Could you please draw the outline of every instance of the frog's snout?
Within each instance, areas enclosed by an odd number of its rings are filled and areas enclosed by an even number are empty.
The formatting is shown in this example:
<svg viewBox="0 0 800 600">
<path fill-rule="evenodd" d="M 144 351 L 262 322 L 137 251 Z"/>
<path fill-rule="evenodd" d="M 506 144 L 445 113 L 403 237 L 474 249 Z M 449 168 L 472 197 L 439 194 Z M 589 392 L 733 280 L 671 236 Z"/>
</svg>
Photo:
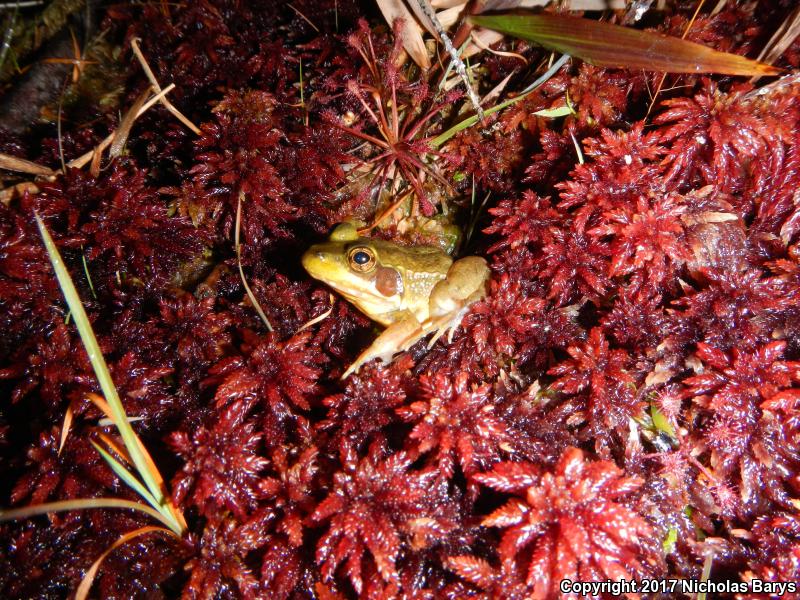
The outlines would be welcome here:
<svg viewBox="0 0 800 600">
<path fill-rule="evenodd" d="M 304 253 L 301 259 L 301 263 L 307 272 L 313 276 L 316 276 L 327 260 L 326 254 L 321 250 L 317 250 L 313 247 Z"/>
</svg>

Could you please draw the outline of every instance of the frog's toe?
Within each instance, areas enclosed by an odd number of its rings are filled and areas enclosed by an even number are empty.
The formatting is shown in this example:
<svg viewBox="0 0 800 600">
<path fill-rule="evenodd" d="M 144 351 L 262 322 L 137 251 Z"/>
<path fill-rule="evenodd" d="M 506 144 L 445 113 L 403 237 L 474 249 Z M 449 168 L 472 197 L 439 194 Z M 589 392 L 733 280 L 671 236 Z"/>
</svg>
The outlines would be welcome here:
<svg viewBox="0 0 800 600">
<path fill-rule="evenodd" d="M 385 363 L 390 362 L 395 354 L 407 349 L 427 333 L 416 318 L 411 317 L 392 324 L 365 350 L 359 355 L 351 366 L 342 374 L 342 379 L 357 371 L 364 364 L 376 358 Z"/>
<path fill-rule="evenodd" d="M 352 363 L 345 371 L 341 376 L 340 379 L 344 380 L 352 374 L 358 372 L 364 361 L 360 361 L 358 359 Z"/>
<path fill-rule="evenodd" d="M 360 354 L 356 359 L 341 376 L 341 379 L 345 379 L 350 375 L 358 372 L 363 365 L 375 359 L 379 359 L 381 362 L 386 363 L 390 362 L 395 351 L 385 351 L 379 347 L 375 348 L 375 343 L 374 343 Z"/>
<path fill-rule="evenodd" d="M 448 334 L 448 344 L 452 343 L 453 336 L 460 325 L 463 318 L 469 310 L 469 306 L 464 306 L 454 314 L 448 314 L 430 318 L 423 324 L 423 328 L 426 334 L 433 332 L 435 333 L 428 343 L 428 349 L 432 348 L 435 343 L 446 333 Z"/>
<path fill-rule="evenodd" d="M 448 336 L 447 341 L 448 345 L 452 344 L 453 339 L 455 332 L 460 324 L 460 320 L 459 318 L 459 322 L 456 323 L 448 329 Z"/>
<path fill-rule="evenodd" d="M 445 329 L 438 329 L 429 341 L 427 345 L 427 349 L 430 350 L 445 332 Z"/>
</svg>

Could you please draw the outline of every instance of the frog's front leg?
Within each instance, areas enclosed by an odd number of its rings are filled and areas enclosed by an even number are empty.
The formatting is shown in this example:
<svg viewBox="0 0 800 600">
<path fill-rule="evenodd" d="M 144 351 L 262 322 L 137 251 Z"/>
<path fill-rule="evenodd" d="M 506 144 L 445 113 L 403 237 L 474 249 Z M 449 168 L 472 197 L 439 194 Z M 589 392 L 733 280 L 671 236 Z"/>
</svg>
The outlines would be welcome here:
<svg viewBox="0 0 800 600">
<path fill-rule="evenodd" d="M 429 317 L 421 324 L 425 333 L 436 332 L 429 345 L 430 348 L 446 330 L 450 332 L 450 341 L 452 341 L 452 335 L 471 304 L 486 296 L 486 286 L 490 273 L 487 263 L 482 257 L 470 256 L 454 262 L 449 269 L 446 277 L 435 285 L 431 293 L 429 301 Z"/>
<path fill-rule="evenodd" d="M 409 348 L 426 334 L 417 318 L 409 312 L 404 318 L 388 326 L 381 334 L 367 349 L 362 352 L 340 378 L 344 379 L 352 373 L 357 372 L 362 365 L 378 357 L 382 362 L 390 362 L 394 355 Z"/>
</svg>

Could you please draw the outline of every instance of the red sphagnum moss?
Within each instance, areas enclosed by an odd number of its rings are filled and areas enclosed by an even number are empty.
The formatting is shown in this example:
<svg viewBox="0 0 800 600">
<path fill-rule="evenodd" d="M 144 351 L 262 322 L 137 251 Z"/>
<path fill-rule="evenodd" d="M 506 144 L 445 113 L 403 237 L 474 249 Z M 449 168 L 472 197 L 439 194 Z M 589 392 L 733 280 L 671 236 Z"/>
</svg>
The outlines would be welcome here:
<svg viewBox="0 0 800 600">
<path fill-rule="evenodd" d="M 435 148 L 431 140 L 464 118 L 462 92 L 440 89 L 441 65 L 422 73 L 405 59 L 394 28 L 384 25 L 373 1 L 340 0 L 248 3 L 208 0 L 200 2 L 114 5 L 103 9 L 103 29 L 130 63 L 121 106 L 64 107 L 61 129 L 38 124 L 23 135 L 0 131 L 0 150 L 59 169 L 59 146 L 69 160 L 98 144 L 148 84 L 129 49 L 137 36 L 159 83 L 177 83 L 170 100 L 201 128 L 196 137 L 161 106 L 136 121 L 123 156 L 103 164 L 98 176 L 73 168 L 0 206 L 0 506 L 103 496 L 136 499 L 92 448 L 102 416 L 86 395 L 99 390 L 39 238 L 33 214 L 40 214 L 64 255 L 128 412 L 189 525 L 183 540 L 145 536 L 114 550 L 101 567 L 92 591 L 99 597 L 271 598 L 557 598 L 561 578 L 591 581 L 644 577 L 699 578 L 709 555 L 712 581 L 797 581 L 800 576 L 800 178 L 800 86 L 772 85 L 759 95 L 742 77 L 670 76 L 647 114 L 661 74 L 602 69 L 573 60 L 522 100 Z M 493 268 L 487 296 L 472 306 L 457 330 L 428 349 L 420 343 L 388 365 L 369 364 L 343 382 L 338 378 L 376 333 L 368 318 L 302 273 L 300 254 L 348 215 L 381 224 L 383 238 L 403 233 L 391 208 L 397 192 L 410 194 L 406 207 L 471 231 L 464 253 L 483 255 Z M 124 533 L 153 523 L 140 513 L 99 508 L 0 524 L 0 597 L 66 598 L 95 559 Z M 794 7 L 788 0 L 761 0 L 704 7 L 687 37 L 717 49 L 755 56 Z M 515 53 L 474 57 L 476 84 L 484 94 L 511 76 L 502 93 L 522 90 L 549 55 L 525 42 L 505 38 L 499 47 Z M 697 3 L 667 2 L 666 10 L 648 12 L 647 25 L 682 36 Z M 243 287 L 238 264 L 275 331 L 267 332 Z M 787 69 L 800 65 L 800 42 L 795 41 L 776 63 Z M 564 105 L 566 94 L 576 112 L 554 120 L 533 112 Z M 75 415 L 64 449 L 58 452 L 66 409 Z M 241 259 L 233 244 L 240 219 Z"/>
</svg>

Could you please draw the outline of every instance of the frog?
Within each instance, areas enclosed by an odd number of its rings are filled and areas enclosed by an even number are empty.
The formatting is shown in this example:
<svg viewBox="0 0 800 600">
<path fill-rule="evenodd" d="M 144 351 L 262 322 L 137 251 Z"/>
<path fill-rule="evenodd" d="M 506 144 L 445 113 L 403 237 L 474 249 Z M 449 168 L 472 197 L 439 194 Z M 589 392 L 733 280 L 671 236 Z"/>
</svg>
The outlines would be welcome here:
<svg viewBox="0 0 800 600">
<path fill-rule="evenodd" d="M 301 258 L 302 265 L 311 276 L 331 287 L 367 316 L 386 328 L 367 349 L 363 351 L 342 375 L 343 379 L 356 372 L 365 364 L 376 358 L 388 364 L 396 354 L 406 350 L 418 341 L 432 333 L 428 348 L 432 347 L 442 335 L 449 332 L 449 342 L 470 306 L 486 295 L 490 272 L 486 260 L 477 256 L 468 256 L 455 260 L 439 246 L 405 246 L 386 240 L 362 237 L 353 223 L 345 222 L 336 226 L 327 241 L 311 246 Z"/>
</svg>

